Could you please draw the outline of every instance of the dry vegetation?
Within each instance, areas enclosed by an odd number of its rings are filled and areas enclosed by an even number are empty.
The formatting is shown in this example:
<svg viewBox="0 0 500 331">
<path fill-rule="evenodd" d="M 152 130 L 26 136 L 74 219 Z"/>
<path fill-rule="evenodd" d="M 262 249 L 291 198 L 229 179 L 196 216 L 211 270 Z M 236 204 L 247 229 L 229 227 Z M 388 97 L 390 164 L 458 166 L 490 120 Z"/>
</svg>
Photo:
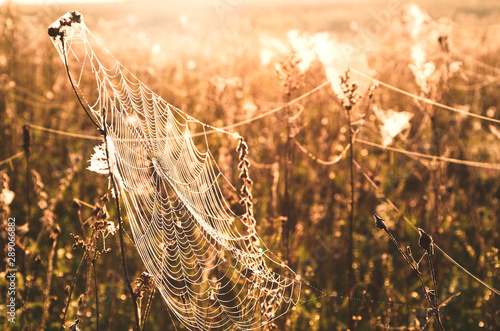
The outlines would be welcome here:
<svg viewBox="0 0 500 331">
<path fill-rule="evenodd" d="M 381 16 L 390 5 L 381 1 L 340 4 L 323 1 L 295 4 L 236 1 L 221 17 L 213 5 L 166 5 L 160 9 L 155 1 L 121 4 L 38 7 L 3 4 L 0 9 L 0 161 L 25 150 L 25 154 L 1 165 L 1 220 L 16 216 L 18 227 L 18 323 L 11 330 L 58 329 L 72 282 L 78 274 L 66 318 L 67 326 L 79 318 L 82 331 L 95 328 L 97 303 L 101 330 L 125 330 L 133 326 L 133 309 L 121 271 L 119 240 L 107 222 L 117 220 L 113 202 L 102 198 L 108 190 L 107 178 L 85 170 L 96 141 L 45 132 L 26 124 L 97 136 L 96 130 L 77 103 L 58 56 L 47 35 L 47 26 L 70 9 L 82 12 L 95 35 L 131 71 L 164 99 L 204 122 L 221 127 L 251 118 L 297 97 L 323 83 L 331 73 L 343 74 L 345 68 L 334 63 L 328 68 L 315 57 L 305 69 L 300 69 L 308 52 L 293 53 L 288 31 L 297 29 L 299 37 L 327 31 L 336 43 L 336 58 L 344 56 L 382 81 L 419 96 L 489 118 L 500 119 L 500 46 L 499 31 L 500 5 L 497 1 L 419 2 L 433 20 L 424 22 L 417 35 L 405 29 L 412 26 L 412 16 L 404 16 L 401 2 L 390 16 Z M 257 229 L 267 244 L 312 286 L 303 286 L 302 303 L 276 322 L 280 330 L 342 330 L 353 324 L 358 330 L 385 329 L 422 329 L 428 316 L 430 328 L 440 329 L 428 308 L 445 303 L 439 314 L 446 330 L 497 330 L 500 326 L 500 305 L 498 296 L 465 274 L 436 250 L 429 265 L 425 257 L 416 270 L 404 247 L 409 246 L 417 262 L 429 247 L 420 248 L 418 226 L 431 235 L 438 246 L 469 271 L 497 289 L 500 285 L 499 237 L 500 217 L 500 124 L 435 107 L 379 85 L 372 96 L 368 90 L 372 82 L 352 72 L 343 92 L 354 89 L 349 83 L 358 82 L 361 100 L 340 100 L 330 85 L 273 115 L 234 129 L 245 138 L 249 147 Z M 317 160 L 330 160 L 340 154 L 351 138 L 420 153 L 491 164 L 482 168 L 411 156 L 355 142 L 352 155 L 328 166 Z M 236 142 L 213 134 L 210 143 L 221 168 L 234 184 L 238 182 Z M 146 330 L 175 330 L 183 326 L 169 315 L 158 294 L 153 301 Z M 384 110 L 409 113 L 410 125 L 392 140 L 382 133 Z M 129 239 L 125 236 L 129 272 L 135 281 L 145 270 Z M 374 226 L 375 212 L 386 220 L 387 229 L 404 249 L 402 254 L 388 236 Z M 151 288 L 144 277 L 132 285 L 145 293 L 141 303 L 144 311 Z M 421 280 L 430 290 L 437 283 L 437 302 L 422 291 Z M 5 272 L 0 272 L 1 306 L 5 297 Z M 0 327 L 11 327 L 1 313 Z M 425 71 L 427 62 L 434 63 L 434 71 Z M 348 259 L 353 261 L 348 285 Z M 350 231 L 350 210 L 355 215 Z M 449 21 L 436 23 L 445 14 Z M 355 48 L 339 50 L 347 43 Z M 354 209 L 350 208 L 353 191 Z M 349 324 L 349 310 L 354 317 Z"/>
</svg>

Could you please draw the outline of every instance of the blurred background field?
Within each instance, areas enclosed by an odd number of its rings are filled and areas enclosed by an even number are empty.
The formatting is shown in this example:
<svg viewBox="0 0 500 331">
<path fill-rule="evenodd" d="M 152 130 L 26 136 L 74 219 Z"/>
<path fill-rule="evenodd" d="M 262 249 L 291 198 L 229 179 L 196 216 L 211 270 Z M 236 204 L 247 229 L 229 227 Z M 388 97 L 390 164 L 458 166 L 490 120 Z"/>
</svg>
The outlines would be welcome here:
<svg viewBox="0 0 500 331">
<path fill-rule="evenodd" d="M 420 282 L 387 236 L 374 227 L 372 214 L 380 214 L 403 247 L 410 246 L 417 259 L 424 252 L 417 244 L 418 234 L 404 219 L 426 230 L 446 253 L 487 283 L 500 287 L 499 235 L 500 229 L 500 124 L 467 115 L 472 113 L 500 120 L 500 1 L 294 1 L 195 1 L 185 5 L 179 1 L 130 1 L 86 4 L 23 4 L 7 1 L 0 4 L 0 162 L 23 151 L 23 125 L 31 125 L 29 162 L 24 155 L 1 164 L 0 211 L 4 228 L 8 217 L 15 217 L 18 225 L 18 289 L 26 308 L 18 307 L 16 330 L 45 328 L 58 330 L 66 298 L 66 286 L 71 284 L 84 252 L 74 247 L 70 232 L 85 238 L 91 231 L 80 223 L 92 215 L 92 207 L 74 208 L 75 198 L 94 206 L 108 190 L 108 179 L 86 170 L 91 153 L 99 141 L 42 131 L 39 127 L 98 137 L 98 133 L 77 102 L 60 59 L 47 34 L 47 26 L 71 9 L 82 13 L 90 30 L 119 61 L 165 100 L 207 124 L 222 127 L 252 118 L 288 101 L 345 72 L 347 64 L 392 86 L 464 111 L 458 113 L 432 106 L 379 85 L 370 101 L 367 91 L 373 81 L 353 72 L 351 78 L 359 84 L 362 97 L 353 111 L 360 140 L 417 153 L 481 162 L 479 167 L 428 159 L 355 142 L 355 207 L 352 299 L 347 299 L 347 239 L 350 193 L 348 157 L 332 165 L 320 164 L 319 160 L 332 160 L 342 152 L 349 140 L 347 120 L 334 89 L 328 86 L 285 110 L 232 130 L 243 136 L 249 144 L 258 232 L 270 248 L 283 259 L 312 286 L 304 286 L 301 303 L 275 322 L 280 330 L 346 330 L 350 300 L 358 330 L 422 328 L 428 304 L 420 290 Z M 451 330 L 500 329 L 500 301 L 495 294 L 462 272 L 441 254 L 435 254 L 439 302 L 452 298 L 440 312 L 445 328 Z M 132 309 L 122 277 L 117 235 L 105 238 L 110 251 L 96 261 L 102 330 L 126 330 L 132 326 Z M 91 264 L 85 262 L 70 304 L 67 326 L 79 316 L 82 331 L 95 328 L 95 303 Z M 236 141 L 213 134 L 208 142 L 225 175 L 238 185 Z M 156 295 L 146 330 L 172 330 L 184 328 Z M 287 96 L 280 73 L 291 56 L 301 60 L 294 70 L 296 87 Z M 145 270 L 131 242 L 126 239 L 129 269 L 134 280 Z M 285 222 L 284 171 L 289 170 L 290 215 Z M 5 272 L 0 272 L 1 306 L 5 305 Z M 408 121 L 397 122 L 394 118 L 394 112 L 407 114 Z M 116 220 L 114 204 L 107 202 L 111 220 Z M 428 266 L 422 265 L 425 280 L 430 282 Z M 383 126 L 387 117 L 394 119 L 392 127 Z M 11 328 L 2 313 L 0 325 Z M 290 164 L 285 167 L 285 153 L 290 153 Z"/>
</svg>

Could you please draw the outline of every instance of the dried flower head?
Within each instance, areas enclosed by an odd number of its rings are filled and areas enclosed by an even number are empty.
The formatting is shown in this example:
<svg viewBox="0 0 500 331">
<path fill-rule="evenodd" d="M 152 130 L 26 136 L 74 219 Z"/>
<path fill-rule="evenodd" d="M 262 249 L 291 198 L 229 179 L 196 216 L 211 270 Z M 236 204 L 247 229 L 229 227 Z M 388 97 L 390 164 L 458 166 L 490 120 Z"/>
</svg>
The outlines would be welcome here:
<svg viewBox="0 0 500 331">
<path fill-rule="evenodd" d="M 357 92 L 358 86 L 356 82 L 351 82 L 349 70 L 346 70 L 343 75 L 340 76 L 341 86 L 342 91 L 343 95 L 342 96 L 342 105 L 347 112 L 350 112 L 357 102 L 360 100 L 361 96 Z"/>
<path fill-rule="evenodd" d="M 376 214 L 373 215 L 374 218 L 376 227 L 382 230 L 387 230 L 386 223 L 385 225 L 385 220 L 380 217 Z"/>
<path fill-rule="evenodd" d="M 146 272 L 142 272 L 141 276 L 135 280 L 132 284 L 135 285 L 134 293 L 137 299 L 138 298 L 142 298 L 144 293 L 152 290 L 154 284 L 152 275 Z"/>
<path fill-rule="evenodd" d="M 304 85 L 303 80 L 303 74 L 300 69 L 299 66 L 302 60 L 294 51 L 288 58 L 276 64 L 274 69 L 275 73 L 280 81 L 285 90 L 285 94 L 290 94 L 294 90 L 298 89 Z"/>
<path fill-rule="evenodd" d="M 426 250 L 428 254 L 432 256 L 434 251 L 433 250 L 433 240 L 431 236 L 426 233 L 423 229 L 419 228 L 418 227 L 419 235 L 420 235 L 418 243 L 424 250 Z"/>
</svg>

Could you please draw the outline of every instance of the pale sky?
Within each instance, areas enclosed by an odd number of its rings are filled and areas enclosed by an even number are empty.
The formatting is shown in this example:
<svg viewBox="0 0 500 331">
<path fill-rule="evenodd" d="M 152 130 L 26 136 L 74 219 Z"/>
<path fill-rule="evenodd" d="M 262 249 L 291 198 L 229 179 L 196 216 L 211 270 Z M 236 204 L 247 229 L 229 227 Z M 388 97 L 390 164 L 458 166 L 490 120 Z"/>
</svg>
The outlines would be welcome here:
<svg viewBox="0 0 500 331">
<path fill-rule="evenodd" d="M 14 3 L 27 4 L 56 4 L 75 3 L 89 3 L 110 2 L 120 2 L 124 0 L 11 0 L 9 1 Z M 0 4 L 4 4 L 10 0 L 4 0 L 0 0 Z"/>
</svg>

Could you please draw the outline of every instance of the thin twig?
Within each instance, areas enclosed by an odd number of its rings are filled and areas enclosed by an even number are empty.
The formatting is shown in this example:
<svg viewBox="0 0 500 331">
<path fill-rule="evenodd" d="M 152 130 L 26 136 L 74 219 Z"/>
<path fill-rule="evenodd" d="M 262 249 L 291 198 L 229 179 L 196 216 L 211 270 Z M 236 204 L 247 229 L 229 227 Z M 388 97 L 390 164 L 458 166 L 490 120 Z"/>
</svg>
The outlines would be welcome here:
<svg viewBox="0 0 500 331">
<path fill-rule="evenodd" d="M 70 73 L 68 64 L 68 60 L 67 58 L 65 44 L 64 39 L 64 35 L 60 33 L 60 38 L 63 52 L 64 62 L 64 63 L 68 77 L 74 92 L 80 104 L 89 118 L 92 122 L 97 128 L 101 128 L 99 126 L 94 120 L 89 113 L 87 109 L 84 105 L 77 91 Z"/>
<path fill-rule="evenodd" d="M 95 292 L 96 302 L 96 330 L 99 331 L 99 305 L 98 307 L 99 301 L 98 291 L 97 280 L 97 276 L 96 272 L 95 261 L 91 261 L 93 269 L 94 277 Z"/>
<path fill-rule="evenodd" d="M 346 71 L 340 78 L 344 96 L 342 100 L 342 106 L 346 113 L 349 133 L 349 144 L 351 147 L 349 151 L 350 179 L 350 184 L 351 194 L 349 216 L 348 232 L 347 275 L 347 291 L 349 299 L 352 295 L 352 280 L 353 248 L 354 216 L 354 201 L 355 197 L 354 174 L 354 148 L 353 144 L 355 132 L 352 126 L 351 116 L 353 108 L 357 102 L 359 97 L 356 92 L 358 86 L 354 83 L 350 83 L 349 71 Z M 355 323 L 353 319 L 351 300 L 348 300 L 348 324 L 351 331 L 355 330 Z"/>
<path fill-rule="evenodd" d="M 30 279 L 25 286 L 25 291 L 24 295 L 25 297 L 23 306 L 24 322 L 22 330 L 31 329 L 29 322 L 29 313 L 27 309 L 28 308 L 29 296 L 31 288 L 35 274 L 37 266 L 42 262 L 37 254 L 32 262 L 33 266 Z"/>
<path fill-rule="evenodd" d="M 64 330 L 65 329 L 64 324 L 65 324 L 65 320 L 71 299 L 72 295 L 75 285 L 78 280 L 81 273 L 83 262 L 86 260 L 87 255 L 87 251 L 85 250 L 79 265 L 74 279 L 70 288 L 69 292 L 67 296 L 66 305 L 64 309 L 63 316 L 61 319 L 61 324 L 59 330 L 60 331 Z"/>
<path fill-rule="evenodd" d="M 24 155 L 25 152 L 23 151 L 21 151 L 10 157 L 1 161 L 0 162 L 0 166 L 7 163 L 10 163 L 11 161 Z"/>
<path fill-rule="evenodd" d="M 30 185 L 30 176 L 31 172 L 30 167 L 30 157 L 29 159 L 31 149 L 30 148 L 30 131 L 29 126 L 25 125 L 23 127 L 23 146 L 25 157 L 25 161 L 26 166 L 25 170 L 26 192 L 27 213 L 26 218 L 25 224 L 29 227 L 30 222 L 31 218 L 31 208 Z M 29 329 L 29 319 L 27 315 L 27 309 L 28 299 L 29 287 L 25 294 L 25 301 L 22 307 L 22 310 L 25 315 L 25 321 L 24 326 Z M 28 271 L 27 264 L 28 259 L 26 254 L 26 250 L 23 250 L 25 254 L 22 265 L 22 272 L 25 276 Z M 24 243 L 26 243 L 24 236 L 20 239 Z"/>
<path fill-rule="evenodd" d="M 23 147 L 25 155 L 26 165 L 26 172 L 25 176 L 26 184 L 26 193 L 27 209 L 27 213 L 26 224 L 29 224 L 31 218 L 31 214 L 30 187 L 30 165 L 29 158 L 31 149 L 30 148 L 30 127 L 27 125 L 23 125 Z"/>
<path fill-rule="evenodd" d="M 153 299 L 156 291 L 156 287 L 153 287 L 153 288 L 150 293 L 147 304 L 144 316 L 142 323 L 142 331 L 144 331 L 146 327 L 147 320 L 149 316 L 151 309 Z"/>
<path fill-rule="evenodd" d="M 53 236 L 52 240 L 53 240 L 52 246 L 49 258 L 49 262 L 47 274 L 46 297 L 45 295 L 44 310 L 42 320 L 41 329 L 46 329 L 46 325 L 48 321 L 49 316 L 50 300 L 50 292 L 52 280 L 53 272 L 53 262 L 55 255 L 57 243 L 58 234 L 53 229 Z"/>
<path fill-rule="evenodd" d="M 437 306 L 436 301 L 431 298 L 425 284 L 422 274 L 419 269 L 418 263 L 414 259 L 408 247 L 408 253 L 405 253 L 399 244 L 396 239 L 392 234 L 387 227 L 384 219 L 375 214 L 374 216 L 376 226 L 380 229 L 385 231 L 389 236 L 397 248 L 400 253 L 411 268 L 415 272 L 419 279 L 422 289 L 424 296 L 430 304 L 431 308 L 435 315 L 442 330 L 444 330 L 441 320 L 437 311 Z M 424 254 L 430 255 L 429 250 Z M 434 297 L 436 297 L 438 293 L 434 292 Z M 436 289 L 434 286 L 434 290 Z"/>
<path fill-rule="evenodd" d="M 287 219 L 283 218 L 282 223 L 282 231 L 284 250 L 285 257 L 285 261 L 289 261 L 289 226 L 291 219 L 290 199 L 289 188 L 289 184 L 290 175 L 289 177 L 290 157 L 291 153 L 290 148 L 290 124 L 290 108 L 288 105 L 290 97 L 290 91 L 286 95 L 286 105 L 284 109 L 286 118 L 286 133 L 287 135 L 285 148 L 284 167 L 284 214 Z"/>
<path fill-rule="evenodd" d="M 349 146 L 352 146 L 349 150 L 350 176 L 351 194 L 350 209 L 349 213 L 350 213 L 348 229 L 348 247 L 347 286 L 347 290 L 349 298 L 352 296 L 351 289 L 352 271 L 353 257 L 353 236 L 354 214 L 354 168 L 354 158 L 353 153 L 354 149 L 353 142 L 353 131 L 351 125 L 351 121 L 350 110 L 347 110 L 347 116 L 349 135 Z M 348 309 L 349 327 L 351 331 L 354 330 L 355 326 L 354 321 L 352 317 L 352 309 L 351 300 L 348 300 Z"/>
<path fill-rule="evenodd" d="M 29 157 L 31 149 L 30 148 L 30 131 L 28 126 L 24 124 L 23 129 L 23 146 L 25 158 L 26 164 L 25 170 L 26 192 L 27 212 L 25 225 L 26 223 L 29 227 L 29 223 L 31 218 L 31 210 L 30 187 L 30 176 L 31 172 L 30 167 Z M 30 329 L 29 324 L 29 318 L 27 314 L 28 297 L 31 283 L 31 281 L 25 291 L 25 299 L 22 308 L 25 318 L 25 322 L 23 328 L 27 328 Z M 24 260 L 22 264 L 22 273 L 25 274 L 27 273 L 27 260 L 26 250 L 23 250 L 25 254 Z M 20 240 L 25 244 L 24 237 Z M 10 158 L 11 160 L 14 156 Z M 34 268 L 33 273 L 34 274 Z"/>
<path fill-rule="evenodd" d="M 416 263 L 411 255 L 405 253 L 399 244 L 396 239 L 385 225 L 385 220 L 381 219 L 378 215 L 374 215 L 376 222 L 378 228 L 384 230 L 388 234 L 392 241 L 395 245 L 400 253 L 408 264 L 409 264 L 412 269 L 417 275 L 420 281 L 424 295 L 424 296 L 428 301 L 431 306 L 433 305 L 432 301 L 428 293 L 423 279 L 422 274 L 419 269 L 418 264 Z"/>
<path fill-rule="evenodd" d="M 443 331 L 445 330 L 443 325 L 441 319 L 439 311 L 437 285 L 435 270 L 433 264 L 432 260 L 432 256 L 429 254 L 427 254 L 431 272 L 431 277 L 433 282 L 434 298 L 434 308 L 433 310 L 441 330 Z"/>
<path fill-rule="evenodd" d="M 434 245 L 433 238 L 430 236 L 423 230 L 419 228 L 420 237 L 419 240 L 419 245 L 426 251 L 430 268 L 433 285 L 433 303 L 430 304 L 433 306 L 433 312 L 437 320 L 441 330 L 444 331 L 444 327 L 440 318 L 438 300 L 437 283 L 435 270 L 432 259 L 434 255 Z"/>
</svg>

